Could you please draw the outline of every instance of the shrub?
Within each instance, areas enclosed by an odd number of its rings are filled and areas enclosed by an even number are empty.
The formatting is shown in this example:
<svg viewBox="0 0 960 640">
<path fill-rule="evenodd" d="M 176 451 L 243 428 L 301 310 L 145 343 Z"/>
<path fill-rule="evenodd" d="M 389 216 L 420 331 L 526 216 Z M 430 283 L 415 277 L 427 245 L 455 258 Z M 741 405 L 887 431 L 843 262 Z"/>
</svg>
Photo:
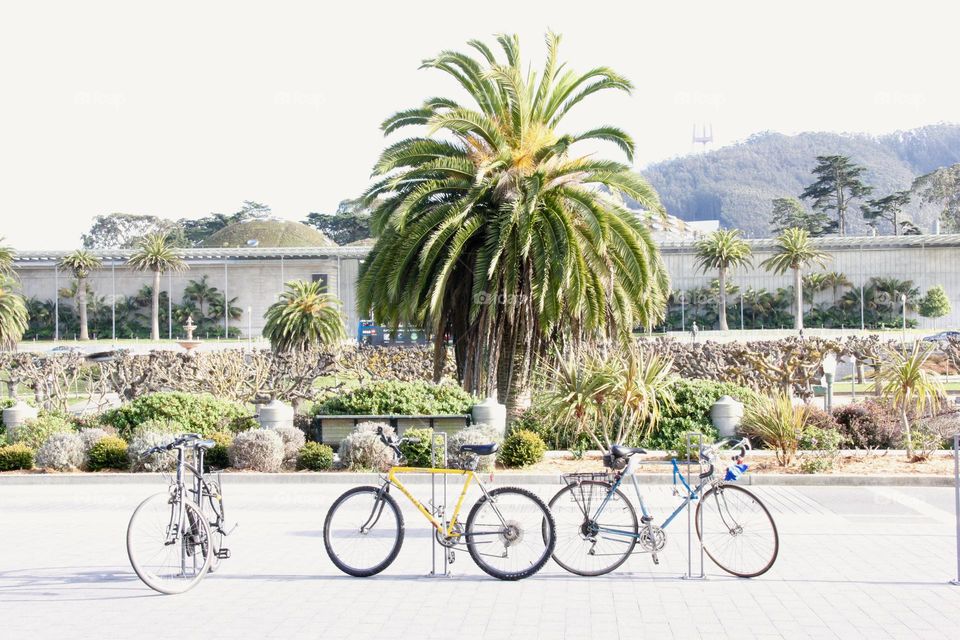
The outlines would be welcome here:
<svg viewBox="0 0 960 640">
<path fill-rule="evenodd" d="M 342 466 L 354 470 L 384 470 L 390 467 L 395 461 L 394 452 L 382 442 L 377 432 L 377 428 L 382 428 L 384 433 L 390 436 L 394 433 L 392 428 L 385 423 L 369 422 L 364 422 L 357 425 L 354 431 L 341 441 L 339 451 L 340 462 Z"/>
<path fill-rule="evenodd" d="M 175 469 L 177 460 L 175 452 L 158 452 L 142 458 L 142 453 L 153 447 L 167 444 L 175 439 L 175 434 L 168 431 L 157 431 L 145 429 L 141 427 L 135 430 L 128 444 L 127 453 L 131 471 L 143 471 L 147 472 L 168 471 Z"/>
<path fill-rule="evenodd" d="M 903 430 L 899 415 L 888 403 L 872 399 L 861 403 L 847 405 L 834 410 L 833 416 L 846 443 L 853 448 L 874 448 L 889 449 L 899 447 L 902 441 Z"/>
<path fill-rule="evenodd" d="M 719 435 L 710 418 L 710 410 L 717 400 L 725 394 L 747 405 L 757 402 L 759 396 L 753 390 L 732 383 L 707 380 L 678 378 L 671 383 L 675 401 L 673 405 L 661 407 L 662 414 L 654 432 L 641 443 L 635 443 L 650 449 L 672 451 L 685 457 L 686 451 L 686 441 L 684 435 L 689 432 L 703 433 L 705 442 L 715 440 Z"/>
<path fill-rule="evenodd" d="M 743 429 L 751 436 L 757 437 L 767 447 L 775 450 L 778 462 L 784 467 L 790 464 L 798 448 L 801 436 L 807 425 L 807 416 L 810 408 L 806 405 L 794 405 L 791 397 L 782 393 L 778 393 L 772 398 L 763 397 L 747 406 L 743 421 Z"/>
<path fill-rule="evenodd" d="M 301 470 L 318 471 L 325 471 L 332 467 L 334 456 L 333 450 L 330 446 L 316 442 L 307 442 L 300 450 L 297 457 L 297 463 L 296 468 Z"/>
<path fill-rule="evenodd" d="M 407 429 L 402 435 L 405 439 L 410 437 L 411 441 L 402 442 L 399 446 L 406 464 L 413 467 L 431 467 L 431 437 L 436 441 L 436 466 L 441 466 L 443 461 L 443 438 L 431 429 L 426 428 Z"/>
<path fill-rule="evenodd" d="M 98 471 L 106 469 L 122 470 L 128 468 L 127 443 L 122 439 L 115 436 L 104 436 L 95 442 L 89 449 L 87 453 L 87 468 L 91 471 Z"/>
<path fill-rule="evenodd" d="M 283 461 L 286 462 L 295 460 L 300 450 L 306 442 L 306 438 L 304 432 L 297 428 L 292 426 L 282 426 L 271 429 L 281 437 L 284 448 Z"/>
<path fill-rule="evenodd" d="M 843 435 L 836 428 L 818 426 L 814 421 L 808 421 L 801 434 L 798 445 L 804 452 L 799 464 L 801 470 L 805 473 L 819 473 L 833 469 L 839 457 L 839 449 L 844 440 Z M 814 419 L 822 421 L 822 415 Z M 826 415 L 825 411 L 820 413 Z"/>
<path fill-rule="evenodd" d="M 66 471 L 76 470 L 82 467 L 84 462 L 84 447 L 83 442 L 79 434 L 72 432 L 53 433 L 37 451 L 36 460 L 37 467 Z"/>
<path fill-rule="evenodd" d="M 141 396 L 126 404 L 102 414 L 100 422 L 115 428 L 121 437 L 129 438 L 137 426 L 152 420 L 174 421 L 182 425 L 183 432 L 198 433 L 205 436 L 216 431 L 227 429 L 235 432 L 251 427 L 251 419 L 246 408 L 241 404 L 219 399 L 210 394 L 193 394 L 178 392 L 161 392 Z"/>
<path fill-rule="evenodd" d="M 478 400 L 473 396 L 454 384 L 446 383 L 436 385 L 421 381 L 403 382 L 392 380 L 384 380 L 368 383 L 315 405 L 313 409 L 314 415 L 416 415 L 467 414 Z"/>
<path fill-rule="evenodd" d="M 89 451 L 96 442 L 110 435 L 105 429 L 93 427 L 91 428 L 85 428 L 80 431 L 79 435 L 83 443 L 85 451 Z"/>
<path fill-rule="evenodd" d="M 278 472 L 284 460 L 284 445 L 282 437 L 273 429 L 251 429 L 237 434 L 228 449 L 231 466 L 238 469 L 265 472 Z"/>
<path fill-rule="evenodd" d="M 540 436 L 531 431 L 522 429 L 512 431 L 505 439 L 497 457 L 498 461 L 505 466 L 510 467 L 520 468 L 535 464 L 541 461 L 547 449 L 546 445 Z"/>
<path fill-rule="evenodd" d="M 494 427 L 487 425 L 477 424 L 458 431 L 448 438 L 448 467 L 464 469 L 473 456 L 460 453 L 460 446 L 467 444 L 478 444 L 499 443 L 503 442 L 502 434 Z M 482 456 L 479 461 L 478 470 L 484 471 L 493 470 L 495 456 Z"/>
<path fill-rule="evenodd" d="M 228 431 L 218 431 L 207 436 L 217 444 L 205 452 L 204 457 L 204 467 L 207 472 L 213 469 L 225 469 L 230 466 L 229 453 L 229 447 L 233 441 L 233 434 Z"/>
<path fill-rule="evenodd" d="M 12 444 L 0 447 L 0 471 L 23 470 L 27 470 L 33 468 L 34 464 L 34 450 L 23 444 Z"/>
<path fill-rule="evenodd" d="M 74 432 L 71 423 L 64 417 L 55 413 L 41 413 L 37 418 L 31 419 L 15 427 L 11 427 L 8 434 L 11 442 L 15 444 L 23 444 L 35 450 L 39 449 L 52 435 L 59 433 L 69 433 Z"/>
</svg>

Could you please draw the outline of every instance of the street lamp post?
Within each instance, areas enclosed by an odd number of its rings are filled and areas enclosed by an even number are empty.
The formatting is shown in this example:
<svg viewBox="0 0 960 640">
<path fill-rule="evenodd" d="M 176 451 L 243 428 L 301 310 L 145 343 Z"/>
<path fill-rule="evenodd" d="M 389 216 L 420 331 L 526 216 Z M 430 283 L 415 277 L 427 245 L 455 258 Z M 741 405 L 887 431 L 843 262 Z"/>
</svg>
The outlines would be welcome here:
<svg viewBox="0 0 960 640">
<path fill-rule="evenodd" d="M 825 409 L 828 413 L 832 413 L 833 397 L 833 392 L 832 390 L 837 367 L 837 360 L 834 352 L 828 352 L 823 359 L 822 366 L 826 385 L 825 402 Z"/>
<path fill-rule="evenodd" d="M 906 333 L 907 311 L 907 298 L 906 294 L 901 294 L 902 310 L 902 341 L 904 348 L 906 341 Z"/>
</svg>

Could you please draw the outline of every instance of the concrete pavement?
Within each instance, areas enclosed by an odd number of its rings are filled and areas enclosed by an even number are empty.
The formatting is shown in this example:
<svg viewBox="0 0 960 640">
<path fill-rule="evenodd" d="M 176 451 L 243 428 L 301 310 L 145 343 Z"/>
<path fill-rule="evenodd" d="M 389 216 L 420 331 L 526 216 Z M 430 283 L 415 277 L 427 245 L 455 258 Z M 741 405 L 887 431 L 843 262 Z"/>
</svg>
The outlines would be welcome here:
<svg viewBox="0 0 960 640">
<path fill-rule="evenodd" d="M 125 555 L 124 538 L 127 521 L 137 503 L 163 484 L 0 485 L 0 635 L 11 638 L 115 638 L 176 636 L 180 638 L 503 638 L 799 638 L 953 638 L 960 629 L 960 588 L 947 584 L 957 573 L 952 489 L 944 488 L 754 486 L 773 512 L 781 533 L 781 552 L 775 568 L 761 578 L 744 580 L 728 577 L 707 561 L 707 580 L 686 580 L 686 518 L 681 516 L 668 530 L 668 544 L 657 567 L 644 554 L 632 558 L 619 572 L 595 579 L 569 575 L 551 562 L 538 576 L 515 583 L 498 582 L 481 573 L 466 554 L 459 554 L 450 578 L 429 578 L 431 538 L 422 518 L 402 499 L 408 535 L 397 562 L 377 578 L 359 579 L 341 575 L 325 556 L 321 529 L 326 510 L 347 485 L 231 483 L 224 477 L 228 517 L 241 525 L 228 541 L 234 556 L 192 592 L 179 596 L 157 596 L 136 579 Z M 676 500 L 665 485 L 644 487 L 655 513 L 664 514 Z M 558 486 L 530 485 L 531 489 L 548 499 Z M 416 484 L 413 491 L 424 497 L 428 487 Z"/>
</svg>

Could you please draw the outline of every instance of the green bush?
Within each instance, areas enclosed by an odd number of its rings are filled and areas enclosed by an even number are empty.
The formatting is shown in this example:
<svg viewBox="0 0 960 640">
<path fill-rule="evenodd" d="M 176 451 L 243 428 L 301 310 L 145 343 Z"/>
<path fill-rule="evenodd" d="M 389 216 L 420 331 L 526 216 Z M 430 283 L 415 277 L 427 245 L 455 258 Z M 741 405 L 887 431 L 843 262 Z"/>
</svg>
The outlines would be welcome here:
<svg viewBox="0 0 960 640">
<path fill-rule="evenodd" d="M 315 415 L 422 415 L 467 414 L 478 399 L 457 386 L 449 383 L 436 385 L 420 381 L 408 382 L 386 380 L 368 383 L 315 405 L 312 410 Z"/>
<path fill-rule="evenodd" d="M 333 450 L 330 446 L 316 442 L 307 442 L 300 450 L 297 457 L 297 469 L 313 471 L 325 471 L 332 467 L 334 456 Z"/>
<path fill-rule="evenodd" d="M 65 417 L 56 413 L 41 412 L 37 418 L 31 419 L 16 427 L 9 429 L 8 437 L 12 444 L 23 444 L 36 451 L 53 435 L 57 433 L 73 433 L 73 427 L 70 421 Z"/>
<path fill-rule="evenodd" d="M 129 465 L 127 454 L 127 443 L 123 439 L 113 436 L 106 436 L 96 441 L 90 448 L 87 455 L 87 466 L 90 471 L 97 471 L 108 469 L 126 470 Z"/>
<path fill-rule="evenodd" d="M 496 459 L 503 465 L 509 467 L 521 468 L 535 464 L 542 460 L 547 448 L 542 438 L 534 432 L 526 429 L 512 431 L 505 439 Z"/>
<path fill-rule="evenodd" d="M 17 402 L 13 398 L 7 397 L 3 397 L 5 398 L 0 398 L 0 411 L 7 408 L 12 407 Z"/>
<path fill-rule="evenodd" d="M 34 464 L 34 450 L 23 444 L 13 444 L 0 447 L 0 471 L 21 470 L 25 470 L 33 468 Z"/>
<path fill-rule="evenodd" d="M 436 435 L 432 429 L 426 428 L 412 428 L 403 432 L 402 436 L 416 441 L 403 441 L 399 446 L 406 465 L 414 467 L 431 467 L 431 438 L 435 438 L 436 446 L 436 466 L 442 465 L 444 453 L 442 436 Z"/>
<path fill-rule="evenodd" d="M 214 432 L 226 429 L 236 432 L 248 429 L 254 424 L 247 409 L 241 404 L 219 399 L 210 394 L 193 394 L 178 392 L 161 392 L 141 396 L 118 408 L 105 412 L 101 417 L 101 422 L 115 428 L 119 436 L 128 439 L 138 425 L 151 420 L 173 421 L 182 425 L 184 432 L 197 433 L 205 436 Z"/>
<path fill-rule="evenodd" d="M 208 438 L 216 442 L 215 446 L 205 452 L 204 459 L 204 463 L 205 471 L 208 472 L 214 469 L 220 470 L 228 468 L 230 465 L 228 450 L 233 440 L 233 434 L 228 431 L 218 431 L 207 435 Z"/>
<path fill-rule="evenodd" d="M 675 402 L 675 406 L 662 408 L 662 416 L 654 432 L 638 445 L 651 449 L 671 451 L 684 455 L 686 447 L 684 434 L 688 432 L 699 432 L 705 435 L 705 441 L 714 441 L 718 434 L 710 418 L 710 411 L 714 403 L 723 395 L 728 395 L 745 404 L 749 404 L 757 399 L 758 395 L 750 389 L 731 383 L 706 380 L 677 378 L 672 385 Z"/>
</svg>

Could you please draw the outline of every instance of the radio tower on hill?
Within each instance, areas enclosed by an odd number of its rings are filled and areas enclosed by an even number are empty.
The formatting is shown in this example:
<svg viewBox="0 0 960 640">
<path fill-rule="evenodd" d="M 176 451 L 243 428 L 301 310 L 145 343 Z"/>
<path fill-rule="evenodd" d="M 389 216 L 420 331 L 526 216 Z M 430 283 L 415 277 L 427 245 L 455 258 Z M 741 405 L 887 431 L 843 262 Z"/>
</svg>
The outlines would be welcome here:
<svg viewBox="0 0 960 640">
<path fill-rule="evenodd" d="M 701 153 L 705 153 L 708 144 L 712 143 L 713 139 L 712 124 L 710 124 L 708 129 L 707 125 L 702 125 L 700 133 L 698 135 L 696 123 L 693 125 L 692 142 L 696 151 L 696 145 L 700 145 L 699 152 Z"/>
</svg>

